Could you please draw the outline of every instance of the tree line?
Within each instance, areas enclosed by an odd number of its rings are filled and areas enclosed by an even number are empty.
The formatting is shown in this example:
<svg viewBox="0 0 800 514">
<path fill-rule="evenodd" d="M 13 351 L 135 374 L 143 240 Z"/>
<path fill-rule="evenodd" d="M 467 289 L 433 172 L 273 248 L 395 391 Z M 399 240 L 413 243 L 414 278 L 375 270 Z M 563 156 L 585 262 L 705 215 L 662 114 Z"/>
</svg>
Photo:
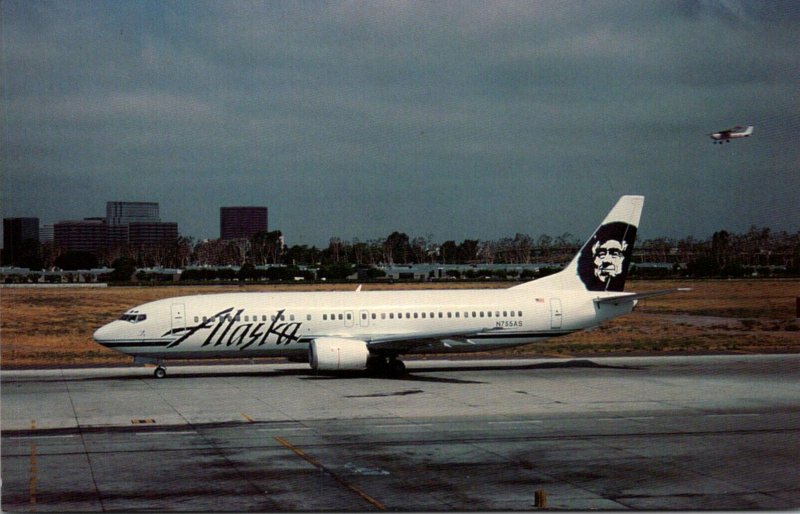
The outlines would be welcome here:
<svg viewBox="0 0 800 514">
<path fill-rule="evenodd" d="M 87 269 L 104 266 L 113 268 L 122 261 L 138 268 L 158 267 L 184 269 L 191 267 L 207 268 L 230 266 L 249 269 L 274 265 L 305 267 L 375 268 L 383 266 L 421 264 L 524 264 L 539 263 L 560 265 L 569 261 L 579 249 L 581 241 L 569 232 L 553 237 L 544 233 L 536 238 L 522 233 L 494 240 L 466 239 L 459 242 L 452 240 L 437 242 L 430 236 L 410 236 L 397 230 L 386 237 L 362 241 L 358 239 L 348 240 L 332 237 L 325 248 L 306 245 L 285 245 L 281 231 L 259 232 L 249 239 L 196 241 L 187 237 L 180 237 L 175 241 L 155 246 L 137 247 L 126 245 L 102 249 L 93 253 L 64 251 L 52 243 L 25 242 L 15 259 L 14 265 L 35 269 L 59 268 L 64 270 Z M 642 240 L 637 239 L 633 263 L 670 263 L 672 272 L 695 276 L 741 276 L 755 269 L 792 274 L 800 273 L 800 231 L 793 233 L 752 226 L 746 233 L 736 233 L 720 230 L 707 239 L 698 239 L 691 236 L 680 239 L 662 237 Z M 4 255 L 4 265 L 9 265 L 8 258 Z"/>
</svg>

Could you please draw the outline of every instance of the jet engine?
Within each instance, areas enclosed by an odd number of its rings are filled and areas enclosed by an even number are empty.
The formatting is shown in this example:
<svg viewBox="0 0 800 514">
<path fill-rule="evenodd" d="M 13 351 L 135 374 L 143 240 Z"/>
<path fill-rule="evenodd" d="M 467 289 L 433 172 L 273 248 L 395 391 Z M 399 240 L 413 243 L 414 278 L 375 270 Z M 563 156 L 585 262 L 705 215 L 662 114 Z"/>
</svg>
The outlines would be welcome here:
<svg viewBox="0 0 800 514">
<path fill-rule="evenodd" d="M 314 370 L 323 371 L 352 370 L 363 370 L 367 368 L 367 361 L 370 355 L 365 341 L 351 339 L 328 337 L 313 339 L 309 347 L 309 363 Z"/>
</svg>

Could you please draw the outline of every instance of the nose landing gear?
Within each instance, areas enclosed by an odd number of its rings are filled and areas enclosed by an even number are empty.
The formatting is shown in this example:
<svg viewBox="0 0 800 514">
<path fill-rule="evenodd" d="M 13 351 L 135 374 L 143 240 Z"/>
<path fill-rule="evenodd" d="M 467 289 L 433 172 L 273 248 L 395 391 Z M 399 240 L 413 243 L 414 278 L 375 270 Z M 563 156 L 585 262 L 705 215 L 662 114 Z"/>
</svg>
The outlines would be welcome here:
<svg viewBox="0 0 800 514">
<path fill-rule="evenodd" d="M 155 378 L 160 379 L 162 379 L 166 377 L 166 368 L 160 365 L 155 368 L 154 373 Z"/>
</svg>

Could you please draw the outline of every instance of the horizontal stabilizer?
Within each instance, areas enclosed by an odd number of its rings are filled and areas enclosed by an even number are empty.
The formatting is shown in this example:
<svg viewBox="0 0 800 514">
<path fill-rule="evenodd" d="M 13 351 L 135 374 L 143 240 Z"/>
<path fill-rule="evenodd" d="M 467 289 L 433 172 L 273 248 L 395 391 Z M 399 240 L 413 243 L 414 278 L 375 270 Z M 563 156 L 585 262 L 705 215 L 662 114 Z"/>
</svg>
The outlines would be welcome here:
<svg viewBox="0 0 800 514">
<path fill-rule="evenodd" d="M 630 302 L 644 298 L 659 296 L 679 292 L 684 292 L 691 291 L 691 288 L 679 288 L 675 289 L 672 289 L 638 293 L 623 294 L 603 297 L 599 297 L 594 300 L 598 305 L 607 304 L 619 305 L 625 303 Z"/>
</svg>

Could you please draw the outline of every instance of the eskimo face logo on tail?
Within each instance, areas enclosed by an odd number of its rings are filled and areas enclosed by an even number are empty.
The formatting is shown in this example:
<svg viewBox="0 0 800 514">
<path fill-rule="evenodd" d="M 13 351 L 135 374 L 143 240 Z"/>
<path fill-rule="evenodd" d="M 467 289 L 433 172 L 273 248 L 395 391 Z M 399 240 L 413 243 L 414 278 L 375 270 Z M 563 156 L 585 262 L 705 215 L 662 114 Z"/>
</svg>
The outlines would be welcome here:
<svg viewBox="0 0 800 514">
<path fill-rule="evenodd" d="M 582 249 L 578 264 L 578 274 L 588 290 L 597 291 L 623 291 L 625 279 L 628 271 L 636 235 L 636 227 L 623 222 L 612 222 L 600 227 Z"/>
</svg>

